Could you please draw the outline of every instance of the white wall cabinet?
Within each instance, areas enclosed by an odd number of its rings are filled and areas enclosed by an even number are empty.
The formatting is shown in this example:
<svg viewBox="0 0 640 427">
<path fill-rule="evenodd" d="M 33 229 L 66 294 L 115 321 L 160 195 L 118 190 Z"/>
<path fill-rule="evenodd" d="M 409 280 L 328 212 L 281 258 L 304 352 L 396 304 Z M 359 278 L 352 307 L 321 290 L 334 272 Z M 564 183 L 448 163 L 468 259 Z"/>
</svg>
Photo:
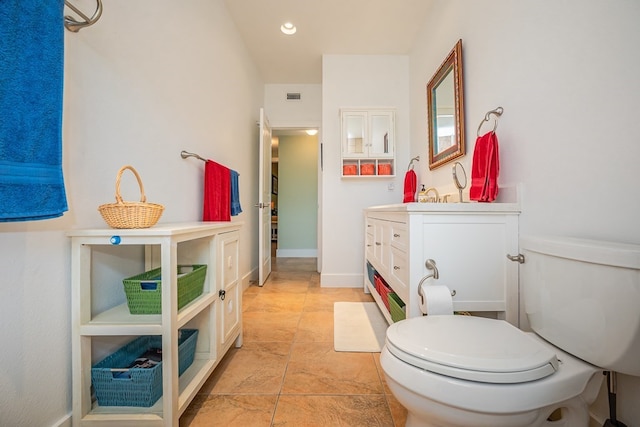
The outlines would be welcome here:
<svg viewBox="0 0 640 427">
<path fill-rule="evenodd" d="M 341 109 L 342 169 L 342 177 L 348 177 L 395 176 L 395 111 L 386 109 Z"/>
<path fill-rule="evenodd" d="M 418 282 L 431 272 L 425 266 L 425 260 L 434 259 L 439 272 L 439 280 L 427 279 L 427 286 L 434 283 L 446 285 L 454 292 L 453 307 L 455 311 L 488 312 L 513 324 L 518 325 L 518 264 L 509 260 L 507 254 L 518 254 L 518 223 L 519 207 L 514 204 L 444 203 L 410 203 L 369 208 L 365 210 L 365 261 L 370 263 L 405 304 L 407 317 L 422 316 L 419 305 Z M 388 321 L 392 321 L 389 313 L 368 277 L 365 264 L 364 290 L 371 293 Z"/>
<path fill-rule="evenodd" d="M 72 422 L 73 426 L 178 426 L 179 418 L 231 345 L 241 346 L 242 342 L 241 292 L 238 267 L 239 248 L 238 239 L 240 223 L 195 222 L 163 225 L 145 229 L 103 229 L 75 230 L 67 233 L 72 242 Z M 125 343 L 141 335 L 161 335 L 163 352 L 163 396 L 150 408 L 126 407 L 102 407 L 91 399 L 91 366 Z M 118 270 L 132 267 L 131 252 L 142 254 L 139 265 L 146 270 L 160 266 L 162 270 L 161 314 L 131 315 L 128 309 L 121 280 L 131 273 Z M 178 264 L 208 264 L 203 294 L 178 311 L 177 301 L 177 268 Z M 199 329 L 194 363 L 178 378 L 178 331 L 182 328 Z M 98 295 L 118 295 L 122 298 L 106 308 Z"/>
</svg>

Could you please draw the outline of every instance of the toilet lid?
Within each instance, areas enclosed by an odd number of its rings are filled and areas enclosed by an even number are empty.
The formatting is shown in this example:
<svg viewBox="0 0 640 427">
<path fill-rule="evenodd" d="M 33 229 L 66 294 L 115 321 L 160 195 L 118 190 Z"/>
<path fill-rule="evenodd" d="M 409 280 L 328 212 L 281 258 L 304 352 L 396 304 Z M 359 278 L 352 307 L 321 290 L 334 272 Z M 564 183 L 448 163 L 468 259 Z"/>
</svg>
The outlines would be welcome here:
<svg viewBox="0 0 640 427">
<path fill-rule="evenodd" d="M 443 315 L 411 318 L 393 324 L 387 329 L 386 344 L 391 353 L 405 362 L 425 370 L 465 380 L 493 383 L 518 383 L 536 380 L 552 374 L 559 368 L 556 353 L 506 321 L 471 316 Z"/>
</svg>

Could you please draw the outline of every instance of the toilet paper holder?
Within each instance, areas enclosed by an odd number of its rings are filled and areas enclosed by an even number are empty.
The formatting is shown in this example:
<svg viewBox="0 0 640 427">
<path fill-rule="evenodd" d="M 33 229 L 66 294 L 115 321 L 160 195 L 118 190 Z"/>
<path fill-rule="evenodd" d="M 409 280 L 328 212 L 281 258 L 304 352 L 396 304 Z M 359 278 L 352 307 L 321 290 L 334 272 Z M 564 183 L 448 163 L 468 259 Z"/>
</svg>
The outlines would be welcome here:
<svg viewBox="0 0 640 427">
<path fill-rule="evenodd" d="M 439 272 L 436 266 L 435 260 L 431 259 L 427 259 L 425 262 L 425 267 L 431 272 L 423 277 L 419 282 L 417 289 L 418 295 L 420 296 L 422 304 L 424 304 L 424 295 L 422 291 L 422 285 L 427 279 L 432 278 L 435 280 L 439 280 Z M 451 294 L 452 297 L 456 295 L 456 291 L 452 289 Z"/>
</svg>

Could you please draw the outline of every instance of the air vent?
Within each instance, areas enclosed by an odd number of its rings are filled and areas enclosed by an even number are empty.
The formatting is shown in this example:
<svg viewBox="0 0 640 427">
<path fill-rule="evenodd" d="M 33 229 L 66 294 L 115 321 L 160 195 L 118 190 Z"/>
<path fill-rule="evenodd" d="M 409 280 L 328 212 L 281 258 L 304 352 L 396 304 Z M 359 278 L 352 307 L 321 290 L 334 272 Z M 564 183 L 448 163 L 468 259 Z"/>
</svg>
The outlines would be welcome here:
<svg viewBox="0 0 640 427">
<path fill-rule="evenodd" d="M 301 100 L 301 93 L 287 93 L 286 98 L 288 100 Z"/>
</svg>

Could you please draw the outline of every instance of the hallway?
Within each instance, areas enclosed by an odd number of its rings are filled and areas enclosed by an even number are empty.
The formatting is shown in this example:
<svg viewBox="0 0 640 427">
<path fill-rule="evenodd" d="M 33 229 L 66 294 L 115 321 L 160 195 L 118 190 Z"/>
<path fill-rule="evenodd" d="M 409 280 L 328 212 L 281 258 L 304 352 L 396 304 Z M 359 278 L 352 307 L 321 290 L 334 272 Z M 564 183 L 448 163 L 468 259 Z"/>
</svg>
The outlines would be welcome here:
<svg viewBox="0 0 640 427">
<path fill-rule="evenodd" d="M 264 287 L 250 286 L 243 295 L 244 344 L 241 349 L 232 348 L 224 358 L 180 419 L 180 427 L 229 426 L 265 426 L 379 426 L 398 427 L 404 425 L 406 411 L 393 397 L 385 384 L 379 362 L 379 353 L 347 353 L 333 351 L 333 304 L 337 301 L 374 301 L 359 288 L 320 288 L 315 258 L 273 258 L 273 270 Z"/>
</svg>

